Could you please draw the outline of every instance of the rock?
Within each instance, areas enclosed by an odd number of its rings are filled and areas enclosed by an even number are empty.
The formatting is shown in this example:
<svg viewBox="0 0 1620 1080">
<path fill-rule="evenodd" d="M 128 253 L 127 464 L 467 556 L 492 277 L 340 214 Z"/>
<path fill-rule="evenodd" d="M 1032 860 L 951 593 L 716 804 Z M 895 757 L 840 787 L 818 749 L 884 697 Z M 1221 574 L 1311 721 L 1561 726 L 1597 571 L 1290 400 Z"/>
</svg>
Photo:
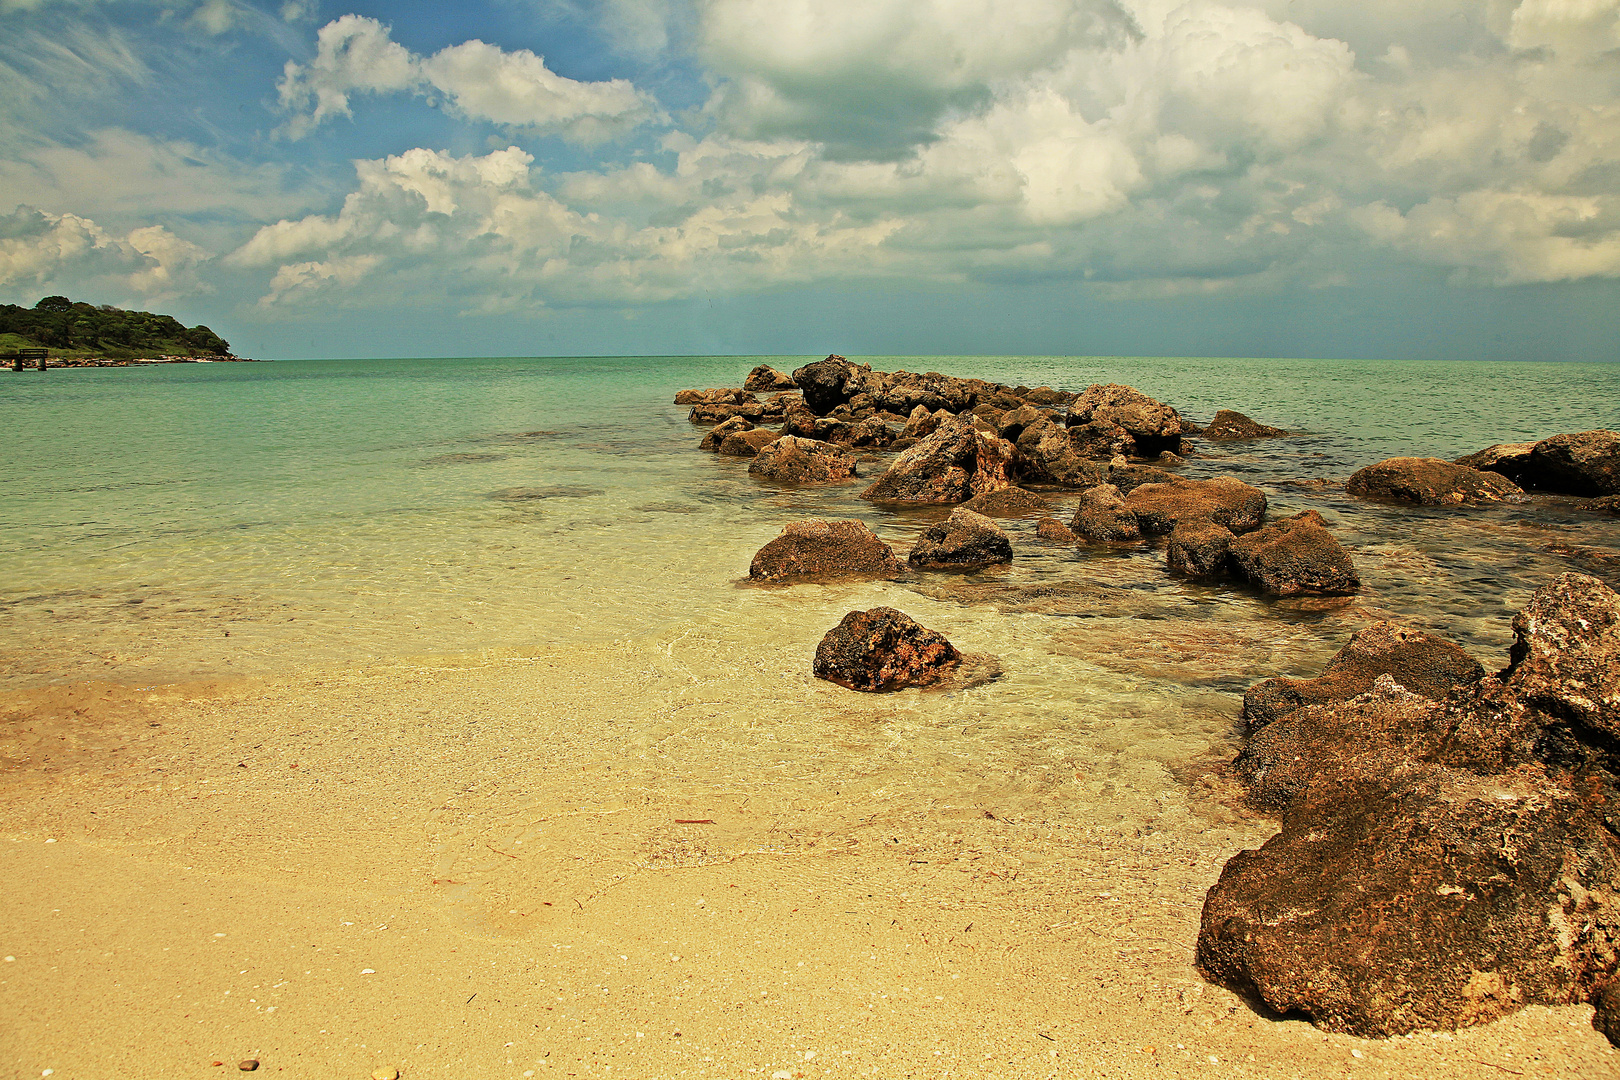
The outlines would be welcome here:
<svg viewBox="0 0 1620 1080">
<path fill-rule="evenodd" d="M 1585 999 L 1614 967 L 1615 901 L 1599 883 L 1620 879 L 1613 839 L 1570 790 L 1533 765 L 1489 778 L 1432 764 L 1361 777 L 1358 783 L 1313 782 L 1294 800 L 1278 837 L 1231 859 L 1206 900 L 1197 951 L 1197 965 L 1206 976 L 1234 990 L 1251 992 L 1278 1013 L 1303 1013 L 1325 1030 L 1375 1037 L 1488 1022 L 1528 1004 L 1563 1004 Z"/>
<path fill-rule="evenodd" d="M 1595 1012 L 1593 1020 L 1593 1027 L 1604 1035 L 1615 1047 L 1620 1047 L 1620 977 L 1611 980 L 1604 990 L 1594 999 Z"/>
<path fill-rule="evenodd" d="M 723 456 L 752 457 L 757 455 L 760 450 L 782 438 L 781 434 L 769 430 L 756 428 L 748 431 L 735 432 L 725 437 L 718 447 L 718 454 Z"/>
<path fill-rule="evenodd" d="M 784 527 L 781 534 L 761 548 L 753 557 L 749 573 L 750 579 L 776 582 L 800 579 L 827 580 L 846 577 L 875 577 L 890 578 L 900 576 L 905 570 L 888 545 L 884 543 L 862 522 L 855 520 L 827 521 L 816 519 L 791 523 Z"/>
<path fill-rule="evenodd" d="M 793 372 L 792 380 L 803 392 L 805 405 L 819 416 L 827 415 L 836 407 L 850 400 L 858 391 L 858 379 L 864 369 L 835 354 L 817 362 L 800 367 Z"/>
<path fill-rule="evenodd" d="M 1597 498 L 1589 499 L 1579 504 L 1581 509 L 1593 512 L 1620 516 L 1620 495 L 1611 495 Z"/>
<path fill-rule="evenodd" d="M 1128 495 L 1138 487 L 1150 483 L 1175 483 L 1180 479 L 1174 474 L 1159 468 L 1143 465 L 1129 465 L 1121 458 L 1117 464 L 1110 464 L 1107 470 L 1107 482 L 1118 488 L 1122 495 Z"/>
<path fill-rule="evenodd" d="M 752 369 L 744 382 L 743 390 L 756 392 L 789 391 L 796 389 L 797 385 L 792 377 L 769 366 L 761 364 Z"/>
<path fill-rule="evenodd" d="M 1141 531 L 1135 514 L 1127 506 L 1117 487 L 1111 484 L 1099 484 L 1083 491 L 1070 528 L 1079 536 L 1088 540 L 1104 542 L 1130 541 L 1140 538 Z"/>
<path fill-rule="evenodd" d="M 1522 488 L 1589 497 L 1620 493 L 1620 433 L 1607 430 L 1594 430 L 1586 432 L 1559 434 L 1532 444 L 1501 444 L 1458 459 L 1457 464 L 1502 474 Z"/>
<path fill-rule="evenodd" d="M 1039 406 L 1058 406 L 1065 407 L 1071 404 L 1077 399 L 1078 395 L 1074 393 L 1054 389 L 1050 387 L 1043 386 L 1032 389 L 1021 389 L 1017 390 L 1017 396 L 1026 402 Z"/>
<path fill-rule="evenodd" d="M 1620 675 L 1620 596 L 1593 576 L 1566 572 L 1536 591 L 1525 608 L 1516 615 L 1512 625 L 1515 636 L 1503 682 L 1514 698 L 1574 729 L 1572 737 L 1584 743 L 1616 746 L 1620 750 Z M 1570 764 L 1569 754 L 1560 754 L 1561 763 Z M 1620 767 L 1620 756 L 1616 756 L 1611 767 Z"/>
<path fill-rule="evenodd" d="M 954 503 L 1012 485 L 1011 469 L 1017 452 L 1012 445 L 991 435 L 973 430 L 971 418 L 959 415 L 941 424 L 934 433 L 900 454 L 887 471 L 862 493 L 863 498 L 883 502 Z"/>
<path fill-rule="evenodd" d="M 1185 458 L 1177 454 L 1170 451 L 1163 451 L 1154 459 L 1160 468 L 1172 468 L 1185 464 Z"/>
<path fill-rule="evenodd" d="M 1228 476 L 1200 481 L 1182 479 L 1167 475 L 1167 482 L 1146 483 L 1131 489 L 1124 502 L 1134 514 L 1143 533 L 1151 535 L 1169 534 L 1180 521 L 1212 520 L 1236 533 L 1245 532 L 1259 527 L 1265 518 L 1266 498 L 1260 490 Z M 1110 477 L 1124 470 L 1111 470 Z"/>
<path fill-rule="evenodd" d="M 1577 433 L 1556 435 L 1535 444 L 1531 454 L 1529 484 L 1539 489 L 1580 496 L 1596 496 L 1620 494 L 1620 433 L 1604 429 Z"/>
<path fill-rule="evenodd" d="M 1044 542 L 1072 545 L 1078 543 L 1081 538 L 1067 526 L 1054 517 L 1045 516 L 1038 519 L 1036 523 L 1036 538 Z"/>
<path fill-rule="evenodd" d="M 930 527 L 916 542 L 908 556 L 908 562 L 913 566 L 932 569 L 967 569 L 1012 561 L 1013 553 L 1008 535 L 989 518 L 958 506 L 946 521 Z"/>
<path fill-rule="evenodd" d="M 1255 684 L 1245 692 L 1242 717 L 1251 733 L 1300 707 L 1343 701 L 1369 691 L 1380 675 L 1390 676 L 1408 692 L 1430 700 L 1440 700 L 1456 686 L 1476 683 L 1486 674 L 1479 662 L 1457 645 L 1418 629 L 1383 620 L 1360 629 L 1329 661 L 1319 676 L 1309 679 L 1274 677 Z"/>
<path fill-rule="evenodd" d="M 260 1062 L 256 1059 L 244 1059 L 237 1064 L 240 1071 L 254 1071 L 259 1068 Z"/>
<path fill-rule="evenodd" d="M 1285 430 L 1261 424 L 1238 412 L 1223 409 L 1218 411 L 1211 423 L 1202 430 L 1203 436 L 1213 440 L 1239 440 L 1282 437 L 1288 437 L 1291 433 Z"/>
<path fill-rule="evenodd" d="M 1081 429 L 1068 429 L 1049 416 L 1042 414 L 1031 418 L 1021 426 L 1015 424 L 1003 426 L 1005 431 L 1019 430 L 1016 444 L 1020 459 L 1020 471 L 1032 482 L 1054 483 L 1087 488 L 1103 481 L 1106 469 L 1094 459 L 1089 447 L 1075 435 Z"/>
<path fill-rule="evenodd" d="M 908 616 L 894 608 L 880 607 L 865 611 L 853 611 L 824 636 L 816 651 L 812 674 L 854 690 L 866 692 L 891 692 L 909 687 L 934 685 L 947 678 L 962 661 L 962 655 L 940 633 L 920 626 Z"/>
<path fill-rule="evenodd" d="M 816 438 L 817 425 L 823 421 L 800 402 L 796 406 L 788 408 L 784 413 L 781 434 L 805 438 Z"/>
<path fill-rule="evenodd" d="M 1182 435 L 1192 433 L 1191 428 L 1174 408 L 1148 397 L 1131 386 L 1094 384 L 1081 394 L 1069 408 L 1068 421 L 1070 427 L 1095 425 L 1094 434 L 1100 438 L 1107 438 L 1111 428 L 1121 429 L 1128 437 L 1128 446 L 1119 452 L 1134 456 L 1152 457 L 1165 450 L 1180 452 Z"/>
<path fill-rule="evenodd" d="M 739 405 L 755 403 L 757 399 L 755 394 L 739 388 L 712 388 L 701 390 L 695 389 L 681 390 L 675 395 L 674 405 Z"/>
<path fill-rule="evenodd" d="M 797 483 L 825 483 L 841 481 L 856 476 L 856 459 L 849 450 L 819 441 L 784 435 L 760 451 L 750 464 L 749 475 L 759 479 Z"/>
<path fill-rule="evenodd" d="M 372 1076 L 372 1080 L 399 1080 L 400 1073 L 396 1066 L 390 1065 L 385 1065 L 373 1070 Z"/>
<path fill-rule="evenodd" d="M 933 433 L 941 422 L 953 415 L 942 409 L 936 412 L 930 411 L 926 406 L 919 404 L 911 411 L 901 434 L 901 438 L 922 439 Z"/>
<path fill-rule="evenodd" d="M 1000 437 L 1016 444 L 1024 430 L 1031 425 L 1044 422 L 1054 422 L 1054 413 L 1050 410 L 1027 404 L 1016 409 L 1003 412 L 993 419 Z"/>
<path fill-rule="evenodd" d="M 847 445 L 858 448 L 884 448 L 893 444 L 897 437 L 895 431 L 875 415 L 848 426 L 846 435 Z"/>
<path fill-rule="evenodd" d="M 1006 487 L 975 496 L 962 504 L 962 508 L 989 516 L 1015 517 L 1047 509 L 1048 503 L 1042 496 L 1019 487 Z"/>
<path fill-rule="evenodd" d="M 1359 577 L 1351 558 L 1332 536 L 1321 516 L 1313 510 L 1308 511 L 1266 526 L 1236 539 L 1230 547 L 1230 560 L 1237 574 L 1265 591 L 1281 595 L 1348 595 L 1360 590 Z"/>
<path fill-rule="evenodd" d="M 754 421 L 764 419 L 769 411 L 764 404 L 755 402 L 743 404 L 712 404 L 702 403 L 694 405 L 688 415 L 689 422 L 696 424 L 718 424 L 734 417 L 741 417 Z"/>
<path fill-rule="evenodd" d="M 708 432 L 698 447 L 703 451 L 718 452 L 720 446 L 728 436 L 740 432 L 754 430 L 754 424 L 746 418 L 739 416 L 735 416 L 723 422 Z"/>
<path fill-rule="evenodd" d="M 1498 473 L 1482 471 L 1433 458 L 1396 457 L 1360 469 L 1350 477 L 1346 489 L 1350 494 L 1408 502 L 1429 506 L 1474 506 L 1502 502 L 1523 502 L 1527 498 L 1519 487 Z"/>
<path fill-rule="evenodd" d="M 1228 571 L 1230 548 L 1236 537 L 1228 528 L 1208 519 L 1179 521 L 1169 534 L 1166 550 L 1167 567 L 1172 571 L 1196 579 L 1213 579 L 1225 576 Z"/>
</svg>

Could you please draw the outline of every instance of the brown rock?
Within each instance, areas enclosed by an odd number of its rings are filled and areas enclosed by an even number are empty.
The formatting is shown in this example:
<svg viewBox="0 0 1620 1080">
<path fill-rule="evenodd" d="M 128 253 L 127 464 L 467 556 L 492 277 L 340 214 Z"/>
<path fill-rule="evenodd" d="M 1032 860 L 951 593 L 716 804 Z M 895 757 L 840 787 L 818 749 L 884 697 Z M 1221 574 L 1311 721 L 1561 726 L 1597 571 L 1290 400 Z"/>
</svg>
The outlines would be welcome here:
<svg viewBox="0 0 1620 1080">
<path fill-rule="evenodd" d="M 1586 500 L 1579 505 L 1581 509 L 1593 512 L 1620 516 L 1620 495 L 1611 495 Z"/>
<path fill-rule="evenodd" d="M 989 518 L 958 506 L 944 523 L 935 524 L 920 536 L 907 557 L 910 565 L 930 569 L 968 569 L 1012 561 L 1013 553 L 1008 535 Z"/>
<path fill-rule="evenodd" d="M 1083 491 L 1070 527 L 1077 535 L 1088 540 L 1104 542 L 1130 541 L 1140 538 L 1141 532 L 1135 513 L 1128 508 L 1117 487 L 1111 484 L 1099 484 Z"/>
<path fill-rule="evenodd" d="M 1360 589 L 1359 577 L 1350 557 L 1325 527 L 1325 521 L 1315 511 L 1307 510 L 1295 516 L 1266 526 L 1238 538 L 1230 548 L 1231 563 L 1238 575 L 1266 591 L 1280 595 L 1349 595 Z"/>
<path fill-rule="evenodd" d="M 240 1071 L 254 1071 L 259 1068 L 260 1062 L 256 1059 L 244 1059 L 237 1064 Z"/>
<path fill-rule="evenodd" d="M 849 450 L 819 441 L 788 436 L 783 436 L 760 451 L 750 464 L 748 474 L 758 479 L 797 483 L 831 483 L 857 476 L 855 457 Z"/>
<path fill-rule="evenodd" d="M 1124 495 L 1128 495 L 1138 487 L 1150 483 L 1175 483 L 1180 479 L 1175 474 L 1153 466 L 1127 464 L 1122 461 L 1117 464 L 1111 464 L 1107 470 L 1107 482 L 1113 484 Z"/>
<path fill-rule="evenodd" d="M 1214 579 L 1227 575 L 1231 546 L 1237 537 L 1226 527 L 1208 519 L 1179 521 L 1169 534 L 1166 550 L 1167 567 L 1172 571 L 1196 579 Z"/>
<path fill-rule="evenodd" d="M 1121 451 L 1128 455 L 1152 457 L 1165 450 L 1180 452 L 1182 435 L 1191 434 L 1191 427 L 1172 407 L 1148 397 L 1131 386 L 1094 384 L 1081 394 L 1070 407 L 1068 417 L 1069 426 L 1099 425 L 1098 434 L 1106 433 L 1109 426 L 1123 430 L 1129 438 L 1129 447 Z"/>
<path fill-rule="evenodd" d="M 710 389 L 690 389 L 677 392 L 673 402 L 677 405 L 738 405 L 756 403 L 756 395 L 740 388 L 712 388 Z"/>
<path fill-rule="evenodd" d="M 750 457 L 757 455 L 760 450 L 782 438 L 779 433 L 765 429 L 757 429 L 735 432 L 726 436 L 721 442 L 717 452 L 723 456 Z"/>
<path fill-rule="evenodd" d="M 1044 498 L 1037 494 L 1018 487 L 1006 487 L 975 496 L 962 504 L 962 508 L 989 516 L 1016 517 L 1047 509 L 1048 503 Z"/>
<path fill-rule="evenodd" d="M 792 381 L 803 391 L 805 406 L 818 415 L 826 415 L 838 406 L 850 400 L 859 390 L 859 378 L 863 371 L 870 372 L 870 367 L 858 366 L 835 354 L 817 362 L 800 367 L 793 372 Z"/>
<path fill-rule="evenodd" d="M 1081 428 L 1069 429 L 1043 413 L 1020 426 L 1016 424 L 1004 426 L 1005 431 L 1018 430 L 1016 445 L 1019 453 L 1021 471 L 1032 482 L 1053 483 L 1086 488 L 1102 482 L 1106 469 L 1094 457 L 1093 448 L 1085 441 Z"/>
<path fill-rule="evenodd" d="M 1171 477 L 1168 482 L 1142 484 L 1130 491 L 1125 500 L 1127 507 L 1135 514 L 1142 532 L 1151 535 L 1167 534 L 1181 521 L 1211 520 L 1236 533 L 1258 528 L 1264 520 L 1267 500 L 1260 490 L 1230 477 L 1221 477 L 1200 481 Z"/>
<path fill-rule="evenodd" d="M 1510 666 L 1503 680 L 1509 693 L 1525 704 L 1574 728 L 1575 739 L 1604 745 L 1620 739 L 1620 596 L 1593 576 L 1566 572 L 1538 590 L 1512 623 L 1516 639 L 1510 651 Z"/>
<path fill-rule="evenodd" d="M 752 368 L 744 383 L 743 390 L 756 392 L 789 391 L 796 389 L 796 384 L 792 377 L 764 364 Z"/>
<path fill-rule="evenodd" d="M 1527 498 L 1520 488 L 1499 473 L 1483 471 L 1433 458 L 1397 457 L 1360 469 L 1349 478 L 1346 490 L 1354 495 L 1395 500 L 1431 506 L 1474 506 L 1502 502 L 1522 502 Z"/>
<path fill-rule="evenodd" d="M 702 403 L 694 405 L 688 415 L 689 422 L 696 424 L 718 424 L 734 417 L 741 417 L 754 421 L 764 419 L 770 411 L 764 403 L 753 402 L 739 405 L 731 404 L 714 404 Z"/>
<path fill-rule="evenodd" d="M 1620 431 L 1594 430 L 1586 432 L 1556 435 L 1535 444 L 1530 459 L 1530 486 L 1545 490 L 1580 496 L 1596 496 L 1620 494 Z"/>
<path fill-rule="evenodd" d="M 923 627 L 897 609 L 880 607 L 865 611 L 852 611 L 824 637 L 817 648 L 812 674 L 854 690 L 866 692 L 891 692 L 909 687 L 934 685 L 950 676 L 963 657 L 942 634 Z"/>
<path fill-rule="evenodd" d="M 1422 630 L 1383 620 L 1358 630 L 1327 664 L 1319 677 L 1308 679 L 1274 677 L 1252 685 L 1245 694 L 1242 717 L 1251 733 L 1302 706 L 1340 702 L 1367 692 L 1381 674 L 1390 676 L 1405 690 L 1429 700 L 1440 700 L 1456 686 L 1478 682 L 1484 675 L 1484 668 L 1462 648 Z"/>
<path fill-rule="evenodd" d="M 943 409 L 932 413 L 926 406 L 919 404 L 911 411 L 901 434 L 901 438 L 922 439 L 933 433 L 941 422 L 953 415 Z"/>
<path fill-rule="evenodd" d="M 862 497 L 873 501 L 924 503 L 954 503 L 1012 485 L 1011 470 L 1016 453 L 1015 447 L 996 437 L 974 430 L 969 416 L 956 416 L 941 424 L 934 433 L 900 454 L 885 473 L 864 491 Z"/>
<path fill-rule="evenodd" d="M 873 577 L 890 578 L 902 575 L 905 570 L 888 545 L 879 540 L 869 527 L 857 520 L 828 521 L 809 520 L 787 524 L 779 536 L 762 547 L 752 560 L 749 573 L 751 579 L 776 582 L 800 579 L 826 580 L 849 577 Z"/>
<path fill-rule="evenodd" d="M 1239 440 L 1265 438 L 1286 437 L 1292 434 L 1286 430 L 1261 424 L 1240 413 L 1230 410 L 1219 410 L 1211 423 L 1202 430 L 1203 436 L 1213 440 Z"/>
<path fill-rule="evenodd" d="M 723 422 L 708 432 L 700 444 L 699 449 L 710 452 L 718 452 L 720 445 L 727 436 L 740 432 L 749 431 L 754 428 L 754 424 L 744 417 L 736 416 Z"/>
<path fill-rule="evenodd" d="M 1045 542 L 1072 545 L 1078 543 L 1081 538 L 1073 531 L 1056 518 L 1047 515 L 1038 519 L 1036 525 L 1036 538 Z"/>
</svg>

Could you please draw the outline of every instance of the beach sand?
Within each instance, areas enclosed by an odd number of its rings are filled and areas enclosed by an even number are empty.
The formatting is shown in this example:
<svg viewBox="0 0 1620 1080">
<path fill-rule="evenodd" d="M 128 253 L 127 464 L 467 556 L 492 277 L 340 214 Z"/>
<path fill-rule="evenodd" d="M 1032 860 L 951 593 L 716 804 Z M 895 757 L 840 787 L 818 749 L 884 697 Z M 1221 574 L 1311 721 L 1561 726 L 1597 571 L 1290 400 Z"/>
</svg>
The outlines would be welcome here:
<svg viewBox="0 0 1620 1080">
<path fill-rule="evenodd" d="M 390 1064 L 405 1077 L 978 1077 L 983 1076 L 1592 1077 L 1620 1075 L 1620 1056 L 1590 1026 L 1590 1007 L 1528 1008 L 1492 1026 L 1368 1041 L 1258 1014 L 1236 996 L 1202 981 L 1191 965 L 1202 900 L 1226 859 L 1275 830 L 1243 810 L 1216 771 L 1189 769 L 1180 788 L 1146 797 L 1138 784 L 1022 770 L 991 755 L 946 767 L 911 762 L 919 734 L 936 730 L 928 694 L 859 695 L 810 678 L 801 657 L 779 650 L 683 640 L 583 647 L 539 655 L 304 672 L 276 679 L 142 688 L 92 683 L 13 692 L 0 705 L 4 832 L 0 845 L 0 1077 L 219 1077 L 256 1058 L 260 1074 L 363 1078 Z"/>
</svg>

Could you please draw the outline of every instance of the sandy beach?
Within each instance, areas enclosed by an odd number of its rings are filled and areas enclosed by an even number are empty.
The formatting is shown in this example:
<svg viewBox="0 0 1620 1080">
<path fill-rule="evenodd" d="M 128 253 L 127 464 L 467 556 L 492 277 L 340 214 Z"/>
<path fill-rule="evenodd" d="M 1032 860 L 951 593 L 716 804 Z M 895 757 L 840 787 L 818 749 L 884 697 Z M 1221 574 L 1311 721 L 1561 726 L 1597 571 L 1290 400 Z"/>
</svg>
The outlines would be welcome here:
<svg viewBox="0 0 1620 1080">
<path fill-rule="evenodd" d="M 12 692 L 0 707 L 4 787 L 0 1076 L 79 1078 L 221 1076 L 254 1058 L 261 1073 L 361 1078 L 386 1065 L 410 1076 L 1021 1077 L 1043 1076 L 1588 1077 L 1620 1074 L 1620 1056 L 1590 1026 L 1590 1007 L 1532 1008 L 1483 1028 L 1378 1041 L 1322 1033 L 1305 1022 L 1268 1017 L 1199 978 L 1191 963 L 1202 897 L 1231 853 L 1263 842 L 1273 826 L 1243 810 L 1217 771 L 1193 769 L 1177 794 L 1142 798 L 1091 777 L 965 760 L 948 784 L 907 764 L 920 734 L 946 738 L 927 694 L 859 695 L 813 679 L 793 649 L 687 637 L 505 658 L 309 671 L 275 680 L 142 687 L 84 684 Z"/>
</svg>

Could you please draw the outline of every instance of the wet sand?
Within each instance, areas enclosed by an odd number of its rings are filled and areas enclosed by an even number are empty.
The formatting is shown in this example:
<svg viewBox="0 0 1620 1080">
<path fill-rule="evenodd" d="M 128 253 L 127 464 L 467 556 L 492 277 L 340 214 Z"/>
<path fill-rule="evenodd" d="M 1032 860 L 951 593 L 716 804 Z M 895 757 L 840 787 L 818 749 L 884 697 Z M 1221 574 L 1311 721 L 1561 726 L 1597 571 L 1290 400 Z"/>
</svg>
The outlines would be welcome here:
<svg viewBox="0 0 1620 1080">
<path fill-rule="evenodd" d="M 1198 977 L 1191 964 L 1203 895 L 1233 852 L 1260 844 L 1275 827 L 1245 811 L 1211 762 L 1186 762 L 1171 788 L 1133 781 L 1131 761 L 1009 759 L 955 741 L 964 715 L 997 707 L 994 688 L 944 710 L 927 694 L 862 696 L 808 677 L 806 658 L 786 647 L 684 637 L 469 663 L 445 662 L 315 671 L 269 680 L 143 688 L 93 684 L 14 691 L 0 701 L 0 911 L 0 1077 L 221 1077 L 252 1057 L 265 1074 L 365 1078 L 385 1063 L 416 1076 L 1014 1077 L 1079 1076 L 1590 1077 L 1620 1075 L 1620 1056 L 1591 1028 L 1589 1007 L 1531 1008 L 1484 1028 L 1379 1041 L 1324 1034 L 1304 1022 L 1267 1017 Z"/>
</svg>

